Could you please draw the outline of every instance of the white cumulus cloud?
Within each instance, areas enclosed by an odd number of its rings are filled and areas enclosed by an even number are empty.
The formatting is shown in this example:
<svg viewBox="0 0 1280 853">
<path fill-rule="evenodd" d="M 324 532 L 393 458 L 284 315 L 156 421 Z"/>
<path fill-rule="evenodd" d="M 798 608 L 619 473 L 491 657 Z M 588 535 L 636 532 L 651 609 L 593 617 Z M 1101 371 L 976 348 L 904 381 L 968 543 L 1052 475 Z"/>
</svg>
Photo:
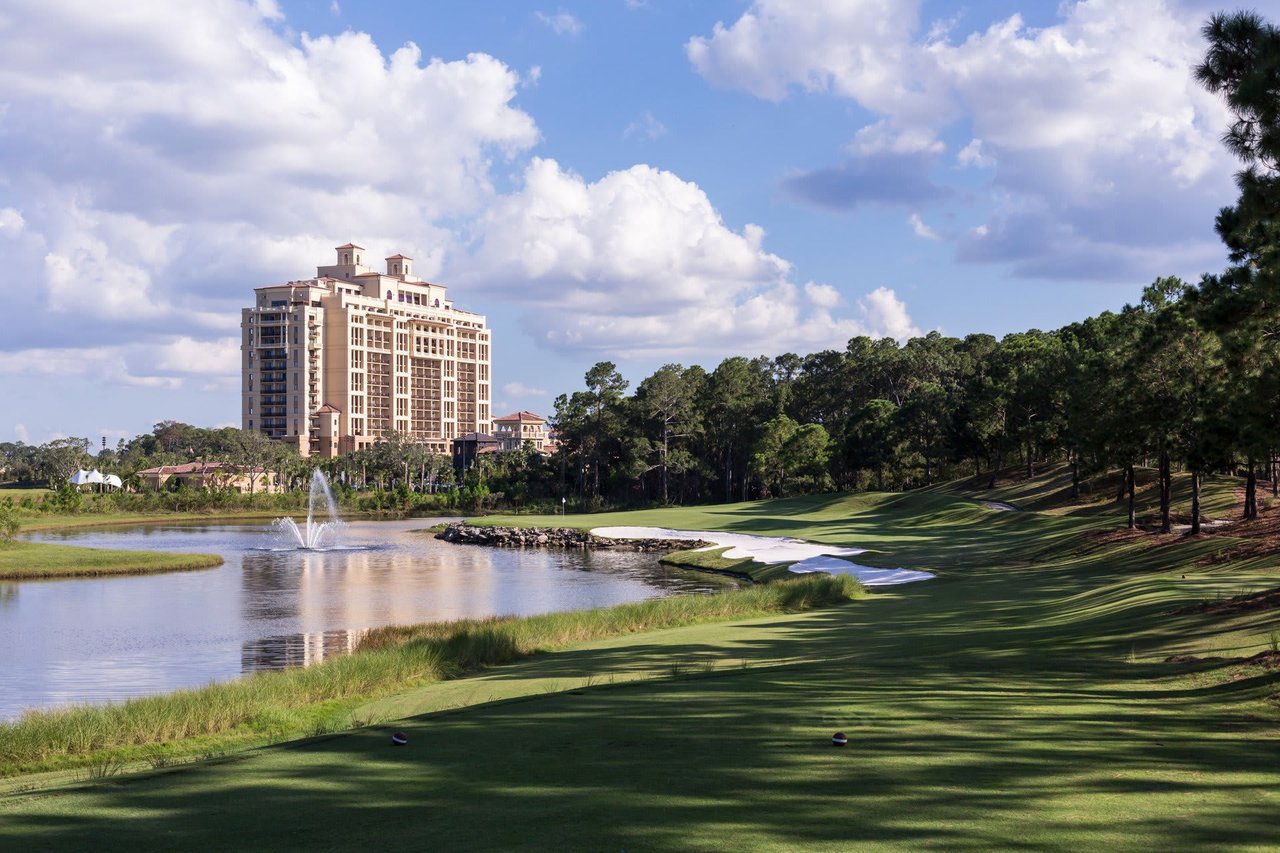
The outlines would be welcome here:
<svg viewBox="0 0 1280 853">
<path fill-rule="evenodd" d="M 526 170 L 522 189 L 494 203 L 479 224 L 479 245 L 465 268 L 453 271 L 454 278 L 480 290 L 501 288 L 506 297 L 523 303 L 525 329 L 551 347 L 627 356 L 794 350 L 806 351 L 840 345 L 857 334 L 892 333 L 895 327 L 877 325 L 882 315 L 872 312 L 855 318 L 832 315 L 839 296 L 829 285 L 811 284 L 802 289 L 789 280 L 791 264 L 763 248 L 764 231 L 751 224 L 736 232 L 725 224 L 701 188 L 668 172 L 640 164 L 590 182 L 549 159 L 534 159 Z"/>
<path fill-rule="evenodd" d="M 905 304 L 898 298 L 892 289 L 880 287 L 868 294 L 859 301 L 859 306 L 863 313 L 864 322 L 868 328 L 879 330 L 883 335 L 902 341 L 921 335 L 921 331 L 911 319 Z"/>
<path fill-rule="evenodd" d="M 923 59 L 911 47 L 911 36 L 916 27 L 919 0 L 807 0 L 801 4 L 786 0 L 758 0 L 730 27 L 717 22 L 710 37 L 693 37 L 686 45 L 686 52 L 695 69 L 714 84 L 743 90 L 770 100 L 781 100 L 793 86 L 812 91 L 828 91 L 853 98 L 882 113 L 923 112 L 936 105 L 930 94 L 913 87 L 912 68 Z"/>
<path fill-rule="evenodd" d="M 1190 264 L 1215 264 L 1222 257 L 1210 230 L 1216 207 L 1234 195 L 1229 182 L 1235 166 L 1219 142 L 1226 125 L 1226 107 L 1196 84 L 1190 72 L 1205 50 L 1198 31 L 1206 10 L 1172 0 L 1065 0 L 1053 25 L 1032 28 L 1017 13 L 966 35 L 958 29 L 959 18 L 925 27 L 919 19 L 920 3 L 883 0 L 815 0 L 809 3 L 755 0 L 734 24 L 717 24 L 711 35 L 692 38 L 685 47 L 692 65 L 710 82 L 778 101 L 794 91 L 824 91 L 850 98 L 880 117 L 856 133 L 847 163 L 785 178 L 784 187 L 801 200 L 841 211 L 867 201 L 907 205 L 946 200 L 950 194 L 935 183 L 933 156 L 941 152 L 939 139 L 951 128 L 963 127 L 973 134 L 956 156 L 957 165 L 993 169 L 987 238 L 980 243 L 957 236 L 961 259 L 1014 264 L 1015 272 L 1036 276 L 1124 277 L 1149 273 L 1164 251 Z M 892 165 L 901 189 L 883 186 L 876 176 Z"/>
<path fill-rule="evenodd" d="M 956 156 L 957 162 L 962 166 L 969 166 L 977 168 L 989 168 L 996 165 L 995 160 L 984 152 L 981 139 L 973 139 L 960 150 Z"/>
<path fill-rule="evenodd" d="M 843 299 L 839 291 L 832 285 L 809 282 L 804 285 L 804 294 L 811 303 L 822 308 L 834 308 L 842 303 Z"/>
<path fill-rule="evenodd" d="M 510 396 L 518 398 L 539 397 L 545 397 L 550 393 L 545 389 L 527 385 L 518 381 L 505 383 L 502 387 L 503 392 Z"/>
<path fill-rule="evenodd" d="M 918 213 L 912 213 L 908 220 L 914 233 L 921 238 L 932 240 L 937 240 L 941 239 L 941 235 L 934 229 L 927 225 Z"/>
<path fill-rule="evenodd" d="M 525 153 L 540 137 L 532 118 L 513 105 L 521 77 L 497 59 L 480 53 L 449 61 L 425 57 L 412 42 L 385 53 L 364 33 L 309 37 L 280 28 L 281 11 L 274 2 L 253 3 L 219 0 L 194 5 L 142 0 L 85 7 L 74 0 L 12 0 L 0 26 L 0 99 L 5 105 L 5 213 L 0 216 L 0 237 L 18 236 L 5 259 L 33 285 L 14 297 L 30 321 L 0 344 L 9 349 L 40 346 L 52 336 L 72 336 L 85 347 L 114 344 L 152 328 L 172 330 L 175 322 L 197 339 L 226 329 L 205 319 L 234 315 L 251 285 L 298 277 L 337 241 L 360 239 L 414 253 L 421 273 L 434 274 L 457 237 L 436 223 L 477 214 L 493 195 L 492 165 Z"/>
<path fill-rule="evenodd" d="M 8 234 L 15 235 L 23 230 L 25 225 L 25 221 L 20 212 L 10 207 L 0 208 L 0 234 Z"/>
</svg>

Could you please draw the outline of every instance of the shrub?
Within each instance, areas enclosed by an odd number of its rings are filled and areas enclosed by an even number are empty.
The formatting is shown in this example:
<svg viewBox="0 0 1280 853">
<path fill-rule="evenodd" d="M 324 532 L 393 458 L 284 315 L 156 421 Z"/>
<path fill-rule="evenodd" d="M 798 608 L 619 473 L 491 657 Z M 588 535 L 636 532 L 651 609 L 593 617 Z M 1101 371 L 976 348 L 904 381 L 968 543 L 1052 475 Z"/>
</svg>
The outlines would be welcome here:
<svg viewBox="0 0 1280 853">
<path fill-rule="evenodd" d="M 9 542 L 13 540 L 19 528 L 19 523 L 14 509 L 11 502 L 6 502 L 0 505 L 0 542 Z"/>
</svg>

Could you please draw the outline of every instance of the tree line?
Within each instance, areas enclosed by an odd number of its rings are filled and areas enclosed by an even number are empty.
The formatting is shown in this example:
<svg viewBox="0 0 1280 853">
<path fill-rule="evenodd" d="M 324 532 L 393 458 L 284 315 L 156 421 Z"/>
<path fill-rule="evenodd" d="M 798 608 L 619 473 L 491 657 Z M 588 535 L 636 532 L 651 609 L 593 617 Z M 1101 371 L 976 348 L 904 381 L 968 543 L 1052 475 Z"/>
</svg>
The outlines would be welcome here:
<svg viewBox="0 0 1280 853">
<path fill-rule="evenodd" d="M 1223 96 L 1235 119 L 1223 141 L 1245 167 L 1235 176 L 1240 198 L 1218 214 L 1214 227 L 1228 249 L 1230 266 L 1193 284 L 1170 276 L 1153 281 L 1135 304 L 1053 330 L 951 338 L 934 333 L 905 342 L 854 337 L 845 348 L 806 355 L 726 359 L 713 370 L 670 363 L 641 381 L 632 393 L 612 362 L 600 362 L 585 374 L 585 389 L 558 397 L 553 422 L 561 443 L 560 462 L 566 487 L 592 499 L 737 500 L 831 489 L 906 489 L 960 476 L 980 477 L 1017 463 L 1029 477 L 1038 462 L 1067 462 L 1077 489 L 1083 475 L 1118 469 L 1133 520 L 1134 467 L 1150 464 L 1158 469 L 1162 530 L 1171 529 L 1171 472 L 1179 467 L 1192 475 L 1192 529 L 1199 531 L 1199 480 L 1208 471 L 1239 471 L 1245 476 L 1245 515 L 1257 516 L 1257 480 L 1266 476 L 1275 488 L 1280 428 L 1280 377 L 1276 341 L 1280 331 L 1280 30 L 1254 13 L 1215 14 L 1202 30 L 1210 48 L 1194 75 L 1209 91 Z"/>
</svg>

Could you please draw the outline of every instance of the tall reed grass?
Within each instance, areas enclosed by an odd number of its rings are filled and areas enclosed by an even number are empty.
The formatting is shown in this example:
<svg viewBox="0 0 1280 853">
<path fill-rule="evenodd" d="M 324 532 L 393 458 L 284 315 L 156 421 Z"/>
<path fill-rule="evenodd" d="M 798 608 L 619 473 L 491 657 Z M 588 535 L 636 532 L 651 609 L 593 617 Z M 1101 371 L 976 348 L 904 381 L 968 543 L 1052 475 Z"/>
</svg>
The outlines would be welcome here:
<svg viewBox="0 0 1280 853">
<path fill-rule="evenodd" d="M 525 617 L 505 617 L 377 628 L 365 635 L 359 646 L 362 651 L 403 647 L 426 642 L 447 650 L 446 660 L 461 662 L 464 670 L 479 665 L 504 662 L 541 650 L 602 638 L 682 626 L 691 624 L 805 610 L 857 597 L 861 589 L 853 577 L 812 574 L 798 579 L 707 596 L 682 596 L 649 600 L 599 609 L 554 613 Z"/>
<path fill-rule="evenodd" d="M 525 617 L 499 617 L 376 629 L 367 635 L 355 653 L 306 668 L 256 674 L 230 682 L 106 705 L 28 712 L 15 723 L 0 724 L 0 776 L 87 760 L 99 752 L 140 750 L 148 745 L 230 734 L 293 737 L 312 731 L 329 703 L 380 696 L 419 683 L 458 677 L 486 666 L 508 663 L 533 653 L 583 641 L 673 627 L 811 609 L 859 596 L 861 587 L 849 576 L 810 575 L 793 580 L 708 596 L 678 596 L 601 609 Z"/>
</svg>

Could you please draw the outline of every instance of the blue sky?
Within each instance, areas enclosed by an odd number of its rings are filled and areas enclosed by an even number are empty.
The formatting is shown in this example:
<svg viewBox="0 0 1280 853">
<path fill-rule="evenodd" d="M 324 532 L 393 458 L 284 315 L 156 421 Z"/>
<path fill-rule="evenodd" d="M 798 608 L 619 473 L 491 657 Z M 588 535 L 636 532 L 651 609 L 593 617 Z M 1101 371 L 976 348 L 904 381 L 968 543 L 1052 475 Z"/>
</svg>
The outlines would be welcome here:
<svg viewBox="0 0 1280 853">
<path fill-rule="evenodd" d="M 893 0 L 729 0 L 458 3 L 211 0 L 201 4 L 13 0 L 0 15 L 0 251 L 6 259 L 11 315 L 0 340 L 0 440 L 44 441 L 62 435 L 129 437 L 168 417 L 202 425 L 239 424 L 237 319 L 254 286 L 308 276 L 347 240 L 417 258 L 417 272 L 449 286 L 457 304 L 487 314 L 495 333 L 494 408 L 544 411 L 597 360 L 615 360 L 634 383 L 665 361 L 713 365 L 725 357 L 840 347 L 854 333 L 900 337 L 935 329 L 951 335 L 1056 327 L 1133 300 L 1158 275 L 1197 277 L 1225 262 L 1211 228 L 1215 210 L 1233 200 L 1233 164 L 1219 144 L 1227 113 L 1190 78 L 1203 47 L 1198 29 L 1215 5 L 1189 0 L 946 3 Z M 1254 4 L 1274 20 L 1280 3 Z"/>
</svg>

